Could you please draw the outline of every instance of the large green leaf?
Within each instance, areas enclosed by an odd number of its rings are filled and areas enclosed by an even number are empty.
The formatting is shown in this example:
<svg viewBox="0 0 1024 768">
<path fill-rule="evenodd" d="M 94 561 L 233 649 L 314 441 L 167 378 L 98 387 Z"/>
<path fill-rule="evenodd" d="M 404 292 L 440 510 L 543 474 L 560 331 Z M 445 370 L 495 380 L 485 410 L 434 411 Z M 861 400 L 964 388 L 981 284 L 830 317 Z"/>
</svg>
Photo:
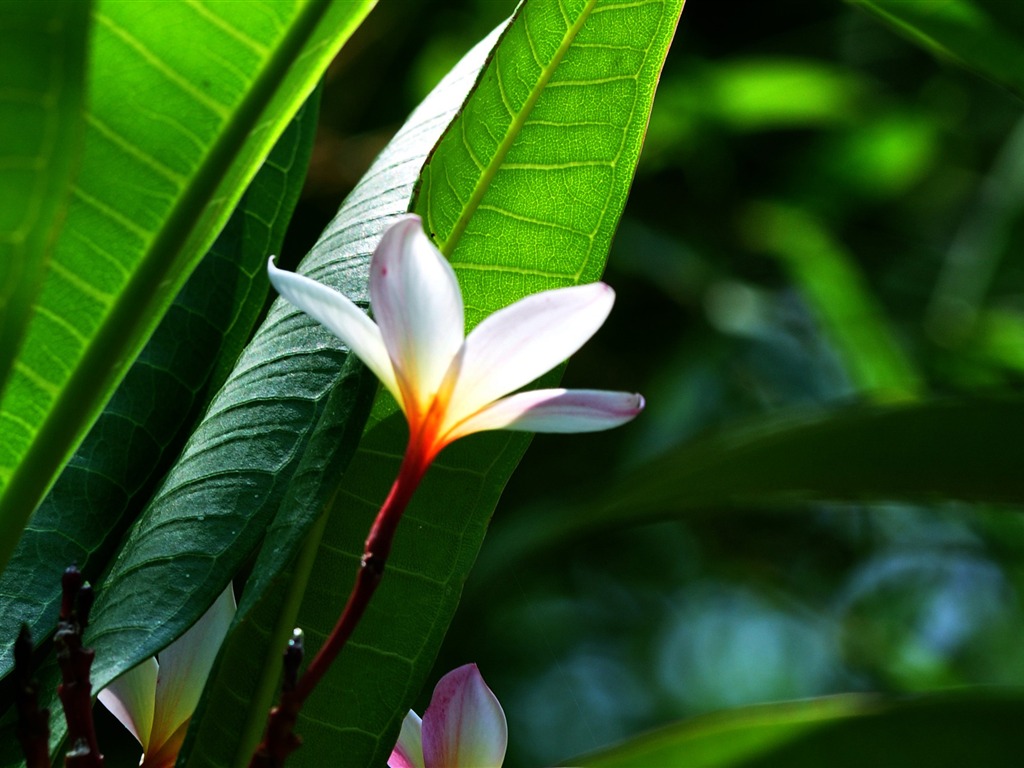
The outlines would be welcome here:
<svg viewBox="0 0 1024 768">
<path fill-rule="evenodd" d="M 660 70 L 683 2 L 637 2 L 528 0 L 507 28 L 470 97 L 424 167 L 415 207 L 455 267 L 465 296 L 469 324 L 530 292 L 598 279 L 633 176 Z M 293 759 L 297 765 L 325 765 L 340 754 L 352 765 L 383 765 L 394 742 L 402 718 L 425 679 L 456 607 L 502 488 L 526 446 L 525 437 L 498 433 L 471 437 L 447 449 L 431 469 L 408 510 L 382 584 L 345 652 L 307 703 L 297 726 L 306 743 Z M 330 520 L 299 618 L 313 653 L 333 624 L 349 592 L 369 526 L 396 472 L 407 434 L 402 418 L 381 407 L 341 485 L 338 508 Z"/>
<path fill-rule="evenodd" d="M 27 624 L 38 644 L 56 627 L 62 569 L 75 562 L 90 581 L 98 579 L 120 535 L 148 500 L 159 472 L 181 446 L 213 393 L 220 387 L 248 337 L 266 298 L 267 284 L 262 276 L 267 254 L 278 251 L 303 184 L 317 122 L 319 89 L 301 110 L 275 146 L 210 251 L 195 270 L 83 442 L 31 519 L 0 581 L 0 599 L 5 607 L 0 616 L 0 637 L 15 637 L 22 623 Z M 10 644 L 0 645 L 0 676 L 9 672 L 12 650 Z"/>
<path fill-rule="evenodd" d="M 197 262 L 213 242 L 250 180 L 333 56 L 368 11 L 372 0 L 287 2 L 215 3 L 149 3 L 101 2 L 95 10 L 88 85 L 90 97 L 81 166 L 47 276 L 0 408 L 0 563 L 5 564 L 23 526 L 77 446 Z"/>
<path fill-rule="evenodd" d="M 852 0 L 883 19 L 912 40 L 941 55 L 957 60 L 966 66 L 1008 88 L 1020 97 L 1024 97 L 1024 7 L 1020 3 L 1001 0 L 945 0 L 941 2 L 907 2 L 903 0 Z"/>
<path fill-rule="evenodd" d="M 936 693 L 900 701 L 854 695 L 750 707 L 698 718 L 649 733 L 599 753 L 573 760 L 570 764 L 596 768 L 648 768 L 652 766 L 685 766 L 689 768 L 768 768 L 775 765 L 790 768 L 865 768 L 905 768 L 909 766 L 1011 768 L 1020 764 L 1022 754 L 1017 727 L 1024 714 L 1024 698 L 1019 691 L 970 690 L 956 693 Z"/>
<path fill-rule="evenodd" d="M 68 196 L 71 176 L 81 149 L 86 58 L 90 5 L 89 0 L 55 0 L 43 3 L 26 0 L 12 0 L 0 6 L 0 95 L 0 390 L 2 394 L 45 273 L 48 253 L 63 220 L 62 209 Z"/>
<path fill-rule="evenodd" d="M 785 504 L 815 500 L 867 501 L 888 500 L 928 501 L 953 499 L 982 502 L 1024 503 L 1024 485 L 1020 481 L 1024 450 L 1019 434 L 1024 425 L 1024 398 L 933 402 L 886 407 L 853 406 L 826 414 L 778 416 L 755 426 L 733 428 L 681 445 L 620 478 L 575 513 L 523 515 L 507 527 L 502 544 L 510 548 L 499 560 L 507 561 L 550 546 L 565 539 L 616 526 L 641 524 L 703 510 Z"/>
</svg>

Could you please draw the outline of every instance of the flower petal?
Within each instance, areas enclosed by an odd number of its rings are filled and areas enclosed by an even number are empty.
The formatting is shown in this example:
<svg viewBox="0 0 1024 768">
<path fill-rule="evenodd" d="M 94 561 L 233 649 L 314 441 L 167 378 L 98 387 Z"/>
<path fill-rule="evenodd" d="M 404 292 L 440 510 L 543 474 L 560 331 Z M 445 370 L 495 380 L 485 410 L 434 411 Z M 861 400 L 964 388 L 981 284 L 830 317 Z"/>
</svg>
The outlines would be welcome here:
<svg viewBox="0 0 1024 768">
<path fill-rule="evenodd" d="M 545 389 L 522 392 L 499 400 L 479 411 L 454 428 L 447 438 L 453 440 L 475 432 L 498 429 L 555 433 L 571 433 L 599 431 L 619 426 L 630 421 L 643 410 L 645 403 L 641 394 L 598 390 Z"/>
<path fill-rule="evenodd" d="M 431 702 L 424 715 L 421 727 L 425 768 L 496 768 L 502 764 L 507 744 L 507 727 L 505 717 L 498 700 L 486 685 L 475 663 L 457 668 L 444 676 L 435 687 Z"/>
<path fill-rule="evenodd" d="M 414 711 L 410 710 L 404 719 L 398 741 L 388 761 L 389 768 L 424 768 L 421 734 L 421 719 Z"/>
<path fill-rule="evenodd" d="M 379 329 L 375 323 L 349 299 L 337 291 L 305 276 L 275 268 L 272 256 L 268 262 L 268 274 L 271 282 L 281 296 L 332 332 L 371 370 L 402 406 L 402 400 L 393 369 Z"/>
<path fill-rule="evenodd" d="M 175 768 L 178 756 L 187 734 L 189 724 L 186 720 L 160 747 L 154 750 L 144 753 L 139 768 Z"/>
<path fill-rule="evenodd" d="M 580 286 L 551 290 L 529 296 L 485 318 L 470 334 L 465 343 L 466 347 L 461 373 L 452 395 L 448 425 L 458 422 L 496 399 L 525 385 L 553 368 L 577 351 L 602 325 L 614 304 L 614 291 L 602 282 Z"/>
<path fill-rule="evenodd" d="M 371 264 L 370 291 L 372 309 L 404 396 L 411 397 L 420 415 L 426 411 L 451 362 L 464 341 L 464 309 L 460 290 L 454 270 L 424 232 L 419 216 L 409 215 L 401 218 L 386 231 L 373 256 Z"/>
<path fill-rule="evenodd" d="M 230 583 L 215 602 L 193 626 L 169 646 L 158 654 L 159 670 L 155 695 L 156 705 L 149 751 L 158 751 L 191 716 L 195 710 L 212 667 L 235 612 L 235 601 Z"/>
<path fill-rule="evenodd" d="M 154 709 L 158 672 L 158 665 L 155 658 L 150 657 L 140 664 L 124 673 L 99 692 L 98 699 L 136 738 L 145 752 L 149 748 L 154 716 Z"/>
</svg>

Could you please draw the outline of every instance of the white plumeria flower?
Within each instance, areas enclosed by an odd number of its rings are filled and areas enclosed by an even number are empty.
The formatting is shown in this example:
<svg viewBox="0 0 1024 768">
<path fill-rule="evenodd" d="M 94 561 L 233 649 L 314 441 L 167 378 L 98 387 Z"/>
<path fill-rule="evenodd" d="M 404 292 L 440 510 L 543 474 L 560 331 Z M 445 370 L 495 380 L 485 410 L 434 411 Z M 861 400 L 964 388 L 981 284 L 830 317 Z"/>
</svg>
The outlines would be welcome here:
<svg viewBox="0 0 1024 768">
<path fill-rule="evenodd" d="M 577 351 L 601 326 L 611 310 L 615 294 L 604 282 L 557 289 L 531 295 L 488 316 L 466 338 L 462 297 L 454 270 L 423 230 L 418 215 L 404 215 L 386 231 L 371 260 L 370 299 L 376 323 L 342 294 L 309 278 L 275 268 L 272 257 L 268 265 L 269 279 L 283 297 L 332 331 L 369 367 L 396 399 L 410 424 L 410 452 L 419 458 L 415 463 L 424 469 L 444 446 L 465 435 L 486 430 L 503 429 L 542 432 L 584 432 L 608 429 L 632 420 L 642 409 L 645 401 L 639 394 L 593 390 L 544 389 L 508 395 L 547 372 Z"/>
<path fill-rule="evenodd" d="M 98 694 L 99 701 L 129 730 L 142 746 L 143 754 L 140 764 L 149 768 L 171 768 L 175 763 L 186 734 L 188 723 L 197 705 L 215 659 L 235 613 L 235 601 L 230 584 L 202 617 L 191 628 L 154 658 L 149 659 L 120 676 Z"/>
<path fill-rule="evenodd" d="M 411 709 L 403 722 L 399 739 L 388 761 L 389 768 L 501 768 L 507 745 L 507 725 L 503 711 L 497 699 L 484 681 L 475 664 L 468 664 L 449 672 L 438 682 L 422 720 Z"/>
</svg>

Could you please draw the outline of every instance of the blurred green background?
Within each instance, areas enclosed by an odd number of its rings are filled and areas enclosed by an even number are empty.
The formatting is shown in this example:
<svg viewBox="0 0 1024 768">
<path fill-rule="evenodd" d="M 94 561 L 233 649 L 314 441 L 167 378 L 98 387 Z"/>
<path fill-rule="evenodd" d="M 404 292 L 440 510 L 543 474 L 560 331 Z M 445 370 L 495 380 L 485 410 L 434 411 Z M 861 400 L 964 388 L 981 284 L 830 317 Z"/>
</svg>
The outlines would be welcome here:
<svg viewBox="0 0 1024 768">
<path fill-rule="evenodd" d="M 1015 684 L 1024 680 L 1024 617 L 1020 604 L 1024 523 L 1015 512 L 945 502 L 931 506 L 834 504 L 700 510 L 682 520 L 610 531 L 548 547 L 523 537 L 531 521 L 583 513 L 611 479 L 674 446 L 723 426 L 843 403 L 901 401 L 918 395 L 1018 391 L 1024 370 L 1024 275 L 1019 258 L 1024 184 L 1024 130 L 1020 101 L 1004 89 L 924 52 L 860 9 L 838 2 L 689 0 L 665 69 L 643 156 L 605 277 L 619 297 L 606 328 L 568 365 L 566 386 L 636 389 L 648 396 L 648 410 L 632 426 L 599 436 L 538 436 L 507 489 L 432 678 L 474 660 L 505 707 L 510 731 L 509 766 L 555 764 L 660 723 L 742 704 L 850 691 L 913 691 L 976 683 Z M 342 53 L 325 86 L 321 129 L 307 186 L 290 233 L 285 262 L 296 263 L 400 122 L 460 56 L 513 9 L 513 2 L 455 0 L 449 2 L 380 4 Z"/>
</svg>

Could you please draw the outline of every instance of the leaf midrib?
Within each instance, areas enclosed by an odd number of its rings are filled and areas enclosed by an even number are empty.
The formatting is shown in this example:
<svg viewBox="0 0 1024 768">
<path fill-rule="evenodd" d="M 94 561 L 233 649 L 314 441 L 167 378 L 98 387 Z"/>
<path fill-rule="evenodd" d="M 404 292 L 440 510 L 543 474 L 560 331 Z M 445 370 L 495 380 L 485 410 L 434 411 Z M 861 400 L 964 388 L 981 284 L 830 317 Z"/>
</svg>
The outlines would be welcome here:
<svg viewBox="0 0 1024 768">
<path fill-rule="evenodd" d="M 589 0 L 577 19 L 568 29 L 555 53 L 548 64 L 541 68 L 541 73 L 519 112 L 515 115 L 491 159 L 484 167 L 480 177 L 470 197 L 446 238 L 436 244 L 446 257 L 451 257 L 472 217 L 479 206 L 491 183 L 502 166 L 503 162 L 556 69 L 589 17 L 598 0 Z M 527 28 L 525 34 L 530 35 Z"/>
</svg>

